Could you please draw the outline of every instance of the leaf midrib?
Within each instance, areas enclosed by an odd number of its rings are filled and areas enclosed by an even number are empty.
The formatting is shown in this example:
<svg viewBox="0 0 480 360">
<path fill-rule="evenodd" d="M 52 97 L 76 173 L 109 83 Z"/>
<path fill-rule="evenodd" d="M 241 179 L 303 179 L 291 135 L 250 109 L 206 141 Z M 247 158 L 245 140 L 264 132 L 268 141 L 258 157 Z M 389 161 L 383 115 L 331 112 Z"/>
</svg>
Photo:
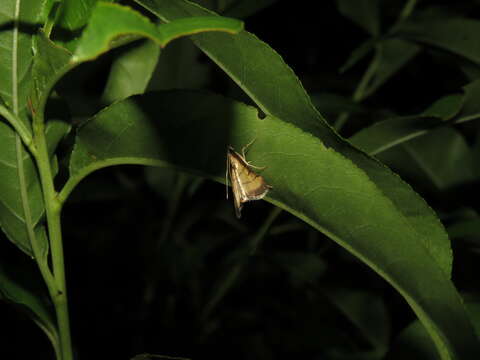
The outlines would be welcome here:
<svg viewBox="0 0 480 360">
<path fill-rule="evenodd" d="M 24 167 L 23 158 L 23 153 L 24 151 L 22 141 L 18 133 L 15 131 L 15 141 L 18 179 L 20 191 L 21 202 L 24 214 L 24 221 L 30 243 L 30 247 L 36 241 L 28 195 L 27 188 L 27 180 Z M 19 26 L 20 10 L 21 0 L 16 0 L 13 21 L 12 46 L 12 70 L 11 74 L 12 78 L 12 105 L 14 114 L 18 117 L 19 113 L 18 90 L 18 46 Z"/>
</svg>

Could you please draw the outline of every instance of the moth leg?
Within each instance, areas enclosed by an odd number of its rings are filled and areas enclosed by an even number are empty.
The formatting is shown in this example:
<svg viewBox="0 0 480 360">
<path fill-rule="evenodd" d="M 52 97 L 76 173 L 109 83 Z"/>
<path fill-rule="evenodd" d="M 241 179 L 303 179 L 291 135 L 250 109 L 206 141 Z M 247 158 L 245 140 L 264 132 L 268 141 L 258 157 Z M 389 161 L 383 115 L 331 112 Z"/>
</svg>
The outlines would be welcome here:
<svg viewBox="0 0 480 360">
<path fill-rule="evenodd" d="M 266 166 L 260 166 L 262 167 L 253 165 L 249 162 L 247 162 L 248 166 L 254 169 L 260 170 L 264 170 L 268 167 Z"/>
<path fill-rule="evenodd" d="M 244 159 L 246 158 L 245 155 L 245 153 L 250 146 L 256 141 L 256 136 L 254 139 L 247 144 L 242 148 L 242 155 Z"/>
<path fill-rule="evenodd" d="M 247 144 L 242 148 L 242 157 L 249 167 L 254 168 L 252 169 L 263 170 L 267 168 L 265 167 L 260 167 L 253 165 L 249 162 L 246 160 L 246 156 L 245 154 L 248 148 L 255 142 L 257 138 L 255 137 L 254 139 Z"/>
</svg>

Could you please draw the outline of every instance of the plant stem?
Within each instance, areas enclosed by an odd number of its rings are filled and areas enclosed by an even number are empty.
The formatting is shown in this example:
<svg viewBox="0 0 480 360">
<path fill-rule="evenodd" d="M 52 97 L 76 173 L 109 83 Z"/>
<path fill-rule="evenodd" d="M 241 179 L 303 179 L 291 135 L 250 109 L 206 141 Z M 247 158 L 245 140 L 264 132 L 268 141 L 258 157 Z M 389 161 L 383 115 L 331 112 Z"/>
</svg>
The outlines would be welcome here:
<svg viewBox="0 0 480 360">
<path fill-rule="evenodd" d="M 281 213 L 282 209 L 278 207 L 274 207 L 264 222 L 255 234 L 250 238 L 248 242 L 243 245 L 243 254 L 241 259 L 231 267 L 227 273 L 221 278 L 214 291 L 210 299 L 204 308 L 201 315 L 201 319 L 205 320 L 209 317 L 213 310 L 224 297 L 226 294 L 232 287 L 240 275 L 246 262 L 254 255 L 262 239 L 264 239 L 268 231 L 271 227 L 273 223 Z"/>
<path fill-rule="evenodd" d="M 50 294 L 55 308 L 60 339 L 60 344 L 62 360 L 73 360 L 73 355 L 71 341 L 66 286 L 63 249 L 60 218 L 61 208 L 54 186 L 53 177 L 45 134 L 45 127 L 43 119 L 35 118 L 33 125 L 34 140 L 37 148 L 36 160 L 42 186 L 51 251 L 53 271 L 53 275 L 56 283 L 56 291 Z"/>
<path fill-rule="evenodd" d="M 356 103 L 360 102 L 370 95 L 370 91 L 367 91 L 367 87 L 370 83 L 376 72 L 379 64 L 379 59 L 380 45 L 377 45 L 374 56 L 373 57 L 359 84 L 357 86 L 352 97 L 352 101 Z M 349 114 L 348 112 L 344 112 L 339 115 L 333 127 L 339 132 L 343 126 L 346 122 L 348 120 Z"/>
</svg>

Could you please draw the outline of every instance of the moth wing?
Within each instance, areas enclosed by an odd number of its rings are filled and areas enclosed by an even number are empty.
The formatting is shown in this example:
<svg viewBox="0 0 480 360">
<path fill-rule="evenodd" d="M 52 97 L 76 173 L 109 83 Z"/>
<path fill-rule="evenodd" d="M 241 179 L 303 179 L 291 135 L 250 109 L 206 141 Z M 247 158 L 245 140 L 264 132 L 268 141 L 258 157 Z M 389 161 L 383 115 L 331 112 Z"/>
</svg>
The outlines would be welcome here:
<svg viewBox="0 0 480 360">
<path fill-rule="evenodd" d="M 230 181 L 232 186 L 232 190 L 234 199 L 234 205 L 235 211 L 237 218 L 241 218 L 241 211 L 243 206 L 243 202 L 245 202 L 244 197 L 243 191 L 240 184 L 238 172 L 235 167 L 231 166 L 229 167 Z"/>
<path fill-rule="evenodd" d="M 263 198 L 268 192 L 271 187 L 267 184 L 262 176 L 257 174 L 249 169 L 243 173 L 241 177 L 240 176 L 241 181 L 241 185 L 243 189 L 245 196 L 244 202 L 254 200 L 258 200 Z"/>
<path fill-rule="evenodd" d="M 244 203 L 253 200 L 262 199 L 267 193 L 271 187 L 267 184 L 262 176 L 255 173 L 250 167 L 249 163 L 241 155 L 237 153 L 230 147 L 227 153 L 227 168 L 232 188 L 234 199 L 234 205 L 237 218 L 241 218 L 241 211 Z"/>
</svg>

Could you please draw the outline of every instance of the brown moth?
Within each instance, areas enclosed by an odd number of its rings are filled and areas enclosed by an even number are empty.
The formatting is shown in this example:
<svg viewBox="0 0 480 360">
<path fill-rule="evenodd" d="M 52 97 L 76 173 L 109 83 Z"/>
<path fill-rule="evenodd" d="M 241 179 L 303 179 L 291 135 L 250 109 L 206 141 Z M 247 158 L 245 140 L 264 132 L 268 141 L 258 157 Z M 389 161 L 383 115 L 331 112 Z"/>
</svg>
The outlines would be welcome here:
<svg viewBox="0 0 480 360">
<path fill-rule="evenodd" d="M 262 199 L 272 187 L 266 183 L 263 177 L 252 170 L 253 166 L 246 161 L 244 151 L 250 144 L 242 149 L 243 156 L 235 151 L 231 146 L 228 147 L 227 152 L 226 182 L 227 186 L 227 200 L 228 198 L 228 177 L 232 186 L 232 190 L 234 198 L 234 207 L 237 218 L 241 218 L 241 211 L 244 203 L 249 201 Z"/>
</svg>

